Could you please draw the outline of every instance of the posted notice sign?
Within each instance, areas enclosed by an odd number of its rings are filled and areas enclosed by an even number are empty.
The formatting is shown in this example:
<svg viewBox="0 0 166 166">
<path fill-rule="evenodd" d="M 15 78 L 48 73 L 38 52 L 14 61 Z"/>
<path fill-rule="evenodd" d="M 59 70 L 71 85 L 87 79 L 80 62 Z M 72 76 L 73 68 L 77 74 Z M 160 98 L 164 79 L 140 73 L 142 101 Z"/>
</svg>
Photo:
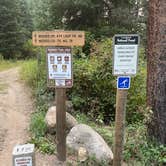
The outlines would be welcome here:
<svg viewBox="0 0 166 166">
<path fill-rule="evenodd" d="M 47 53 L 48 71 L 48 79 L 51 80 L 55 80 L 55 85 L 57 88 L 60 87 L 65 87 L 67 88 L 72 87 L 73 83 L 72 78 L 72 61 L 71 48 L 65 47 L 55 47 L 51 48 L 47 48 Z"/>
<path fill-rule="evenodd" d="M 120 76 L 127 75 L 136 75 L 137 71 L 138 57 L 139 37 L 137 34 L 134 34 L 130 35 L 115 35 L 114 38 L 114 50 L 113 67 L 113 75 L 122 75 Z"/>
<path fill-rule="evenodd" d="M 28 156 L 24 157 L 15 158 L 15 165 L 13 166 L 33 166 L 32 163 L 32 157 L 26 157 Z"/>
<path fill-rule="evenodd" d="M 58 30 L 56 31 L 34 31 L 32 34 L 32 41 L 33 45 L 38 46 L 83 46 L 85 43 L 85 35 L 84 31 L 66 31 Z"/>
</svg>

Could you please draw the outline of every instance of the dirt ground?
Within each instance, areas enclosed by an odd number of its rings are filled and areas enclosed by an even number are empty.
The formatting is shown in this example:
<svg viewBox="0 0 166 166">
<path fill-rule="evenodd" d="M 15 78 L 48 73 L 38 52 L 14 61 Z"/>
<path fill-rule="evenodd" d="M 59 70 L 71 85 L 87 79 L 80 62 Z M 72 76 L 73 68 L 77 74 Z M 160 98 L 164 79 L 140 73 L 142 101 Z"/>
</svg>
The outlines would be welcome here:
<svg viewBox="0 0 166 166">
<path fill-rule="evenodd" d="M 29 139 L 28 127 L 29 127 L 30 116 L 33 111 L 33 101 L 31 98 L 30 90 L 27 88 L 19 78 L 19 71 L 18 73 L 19 68 L 13 68 L 6 71 L 0 72 L 0 166 L 12 166 L 12 151 L 14 146 L 18 144 L 26 144 Z M 58 165 L 60 164 L 55 164 L 57 161 L 55 156 L 51 156 L 43 155 L 39 153 L 36 153 L 36 166 L 49 166 Z"/>
</svg>

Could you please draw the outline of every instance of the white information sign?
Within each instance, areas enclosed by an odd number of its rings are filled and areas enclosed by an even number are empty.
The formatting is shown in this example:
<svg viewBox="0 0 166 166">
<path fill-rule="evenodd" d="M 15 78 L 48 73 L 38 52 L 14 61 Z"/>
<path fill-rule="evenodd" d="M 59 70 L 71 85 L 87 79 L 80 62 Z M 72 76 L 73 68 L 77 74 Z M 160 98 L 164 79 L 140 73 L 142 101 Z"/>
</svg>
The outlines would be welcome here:
<svg viewBox="0 0 166 166">
<path fill-rule="evenodd" d="M 114 51 L 113 68 L 113 75 L 122 75 L 120 76 L 127 75 L 136 75 L 137 71 L 138 58 L 138 54 L 139 36 L 137 35 L 115 35 L 114 38 Z"/>
<path fill-rule="evenodd" d="M 52 48 L 47 48 L 47 53 L 48 71 L 48 79 L 53 80 L 55 80 L 55 83 L 56 87 L 71 87 L 72 85 L 72 62 L 71 49 L 67 47 L 56 47 Z"/>
<path fill-rule="evenodd" d="M 18 157 L 20 158 L 15 158 L 15 166 L 32 166 L 32 157 Z"/>
</svg>

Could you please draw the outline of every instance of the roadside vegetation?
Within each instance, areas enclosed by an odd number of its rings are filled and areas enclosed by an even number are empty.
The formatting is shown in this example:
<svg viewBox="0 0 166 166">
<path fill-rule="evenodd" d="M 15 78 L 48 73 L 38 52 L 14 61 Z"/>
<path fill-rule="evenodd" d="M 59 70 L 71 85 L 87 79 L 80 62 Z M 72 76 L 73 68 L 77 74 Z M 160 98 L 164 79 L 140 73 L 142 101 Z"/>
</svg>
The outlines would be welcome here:
<svg viewBox="0 0 166 166">
<path fill-rule="evenodd" d="M 73 88 L 67 90 L 67 97 L 72 103 L 75 111 L 73 114 L 80 123 L 84 123 L 93 127 L 96 131 L 100 133 L 111 148 L 113 149 L 116 94 L 116 77 L 112 75 L 112 37 L 116 34 L 139 34 L 141 38 L 141 43 L 139 57 L 139 64 L 137 76 L 131 78 L 131 88 L 129 89 L 126 116 L 126 131 L 124 153 L 124 162 L 130 165 L 147 166 L 151 165 L 156 166 L 166 164 L 166 146 L 158 143 L 153 138 L 152 133 L 149 140 L 147 132 L 147 123 L 153 122 L 151 109 L 146 107 L 146 86 L 147 68 L 146 63 L 147 59 L 146 52 L 146 33 L 148 9 L 148 0 L 128 0 L 124 1 L 120 0 L 106 0 L 102 1 L 98 0 L 66 0 L 62 2 L 58 0 L 51 0 L 47 1 L 41 0 L 6 0 L 0 2 L 0 71 L 8 69 L 12 67 L 21 66 L 20 74 L 21 78 L 26 84 L 32 88 L 36 104 L 36 110 L 32 115 L 30 127 L 31 134 L 31 138 L 30 142 L 34 143 L 39 150 L 44 153 L 52 154 L 56 154 L 56 147 L 55 138 L 47 133 L 46 126 L 44 120 L 48 108 L 54 104 L 55 90 L 47 87 L 45 49 L 32 46 L 31 35 L 32 31 L 53 30 L 63 29 L 66 30 L 81 30 L 86 31 L 86 39 L 84 48 L 76 47 L 73 48 L 73 62 L 74 84 Z M 109 165 L 106 163 L 99 163 L 93 158 L 89 158 L 84 165 Z M 0 85 L 0 90 L 5 88 L 4 85 Z M 148 29 L 156 31 L 155 28 Z M 21 59 L 26 61 L 16 61 Z M 77 165 L 83 165 L 78 162 Z M 150 35 L 155 37 L 157 35 Z"/>
<path fill-rule="evenodd" d="M 9 60 L 4 60 L 0 54 L 0 72 L 6 70 L 17 66 L 21 64 L 22 62 L 23 61 Z"/>
<path fill-rule="evenodd" d="M 112 39 L 105 38 L 99 42 L 93 41 L 87 44 L 91 44 L 91 49 L 89 54 L 84 53 L 82 48 L 76 47 L 73 50 L 74 62 L 73 60 L 74 80 L 74 84 L 73 88 L 68 90 L 67 93 L 68 99 L 72 101 L 75 111 L 72 115 L 81 123 L 89 125 L 97 131 L 105 140 L 113 150 L 115 108 L 116 84 L 116 77 L 112 76 Z M 124 153 L 124 162 L 130 165 L 161 165 L 166 162 L 166 147 L 158 144 L 149 140 L 146 133 L 146 124 L 150 118 L 152 111 L 145 107 L 146 93 L 146 73 L 145 52 L 144 47 L 140 48 L 139 63 L 139 70 L 137 76 L 132 78 L 131 88 L 129 89 L 128 99 L 126 121 L 126 129 Z M 36 99 L 36 112 L 33 113 L 30 128 L 32 135 L 31 142 L 35 144 L 39 149 L 42 152 L 51 154 L 56 153 L 55 137 L 51 136 L 47 133 L 44 118 L 49 106 L 53 105 L 55 94 L 54 89 L 47 88 L 46 83 L 46 70 L 45 53 L 43 49 L 40 49 L 41 57 L 37 59 L 26 61 L 22 66 L 21 73 L 21 77 L 33 90 L 34 95 Z M 94 158 L 91 158 L 86 161 L 87 165 L 91 163 L 92 165 L 97 164 Z M 104 163 L 98 163 L 100 165 L 104 165 Z M 78 165 L 82 165 L 78 161 Z M 77 159 L 72 159 L 76 161 L 77 163 Z M 106 162 L 105 165 L 109 165 Z"/>
</svg>

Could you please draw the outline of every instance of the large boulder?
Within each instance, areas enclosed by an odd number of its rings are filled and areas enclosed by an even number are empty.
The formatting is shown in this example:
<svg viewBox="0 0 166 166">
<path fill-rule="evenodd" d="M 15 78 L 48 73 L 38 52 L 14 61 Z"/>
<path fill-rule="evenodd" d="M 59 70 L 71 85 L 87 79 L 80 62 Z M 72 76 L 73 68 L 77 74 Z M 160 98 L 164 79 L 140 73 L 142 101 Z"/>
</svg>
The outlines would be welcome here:
<svg viewBox="0 0 166 166">
<path fill-rule="evenodd" d="M 46 115 L 45 120 L 45 124 L 46 122 L 47 128 L 49 133 L 54 134 L 56 131 L 56 106 L 53 106 L 49 108 Z M 78 124 L 77 120 L 71 115 L 70 114 L 66 112 L 66 126 L 67 130 L 69 130 L 73 127 Z"/>
<path fill-rule="evenodd" d="M 82 147 L 86 149 L 89 156 L 95 156 L 97 160 L 101 161 L 104 160 L 108 161 L 113 160 L 113 154 L 111 150 L 102 137 L 95 131 L 90 127 L 84 124 L 78 124 L 72 128 L 67 136 L 67 145 L 69 148 L 78 152 L 81 146 Z"/>
</svg>

